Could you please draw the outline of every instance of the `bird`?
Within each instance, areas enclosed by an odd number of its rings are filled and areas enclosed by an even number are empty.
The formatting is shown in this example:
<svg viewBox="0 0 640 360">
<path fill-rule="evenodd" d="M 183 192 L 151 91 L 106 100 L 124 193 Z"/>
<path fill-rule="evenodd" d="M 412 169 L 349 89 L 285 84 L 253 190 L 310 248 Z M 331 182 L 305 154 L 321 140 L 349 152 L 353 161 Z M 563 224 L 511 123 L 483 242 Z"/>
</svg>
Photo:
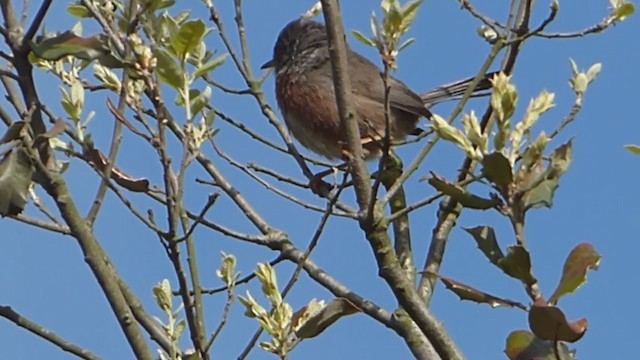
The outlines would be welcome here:
<svg viewBox="0 0 640 360">
<path fill-rule="evenodd" d="M 345 159 L 346 144 L 336 103 L 327 34 L 324 24 L 305 18 L 299 18 L 290 22 L 280 31 L 273 49 L 272 59 L 263 65 L 261 69 L 274 68 L 276 100 L 290 133 L 306 148 L 330 160 Z M 352 88 L 352 97 L 359 120 L 358 126 L 362 140 L 365 160 L 372 160 L 382 155 L 382 139 L 386 130 L 385 109 L 385 87 L 380 69 L 368 59 L 351 49 L 347 44 L 348 72 Z M 390 111 L 389 116 L 390 140 L 395 143 L 422 132 L 418 125 L 420 117 L 431 118 L 432 114 L 428 109 L 435 104 L 461 96 L 465 92 L 473 78 L 466 79 L 438 87 L 419 96 L 399 79 L 390 76 L 389 85 L 390 89 L 389 98 Z M 483 78 L 474 91 L 475 96 L 491 87 L 490 73 Z"/>
</svg>

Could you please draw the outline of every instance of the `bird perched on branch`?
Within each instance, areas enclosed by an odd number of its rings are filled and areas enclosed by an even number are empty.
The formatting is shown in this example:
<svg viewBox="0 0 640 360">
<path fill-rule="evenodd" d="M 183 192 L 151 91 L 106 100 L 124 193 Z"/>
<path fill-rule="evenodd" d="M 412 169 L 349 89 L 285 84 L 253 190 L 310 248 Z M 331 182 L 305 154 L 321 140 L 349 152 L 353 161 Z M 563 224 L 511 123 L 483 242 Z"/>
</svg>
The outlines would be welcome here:
<svg viewBox="0 0 640 360">
<path fill-rule="evenodd" d="M 273 58 L 262 66 L 263 70 L 272 66 L 275 70 L 276 84 L 275 89 L 277 101 L 287 126 L 292 134 L 303 146 L 320 155 L 333 160 L 345 158 L 345 142 L 336 103 L 327 35 L 323 24 L 304 18 L 300 18 L 289 23 L 281 30 L 274 47 Z M 380 156 L 386 127 L 384 106 L 385 100 L 385 88 L 380 69 L 370 61 L 348 47 L 348 72 L 352 87 L 352 97 L 359 119 L 359 127 L 366 161 Z M 392 77 L 390 81 L 389 105 L 390 137 L 393 142 L 404 140 L 409 135 L 415 135 L 421 131 L 417 126 L 420 117 L 431 118 L 430 107 L 440 102 L 459 97 L 466 91 L 472 79 L 467 79 L 439 87 L 419 96 L 400 81 Z M 487 75 L 476 88 L 474 94 L 488 89 L 492 86 Z"/>
</svg>

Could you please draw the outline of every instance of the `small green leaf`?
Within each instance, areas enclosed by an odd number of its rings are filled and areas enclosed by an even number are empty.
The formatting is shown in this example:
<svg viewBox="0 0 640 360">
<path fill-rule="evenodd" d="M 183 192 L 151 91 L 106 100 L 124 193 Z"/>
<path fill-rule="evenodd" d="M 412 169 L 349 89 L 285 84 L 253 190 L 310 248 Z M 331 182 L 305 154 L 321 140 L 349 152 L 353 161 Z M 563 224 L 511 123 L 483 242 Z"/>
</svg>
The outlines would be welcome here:
<svg viewBox="0 0 640 360">
<path fill-rule="evenodd" d="M 182 89 L 184 85 L 184 72 L 171 55 L 164 49 L 159 48 L 154 51 L 154 55 L 157 59 L 157 63 L 156 70 L 160 78 L 170 86 L 175 89 Z"/>
<path fill-rule="evenodd" d="M 220 66 L 223 65 L 229 54 L 225 54 L 220 56 L 215 59 L 208 62 L 199 67 L 195 72 L 193 76 L 194 80 L 202 76 L 205 76 Z"/>
<path fill-rule="evenodd" d="M 564 295 L 572 293 L 582 286 L 586 281 L 587 270 L 598 270 L 601 257 L 590 243 L 582 243 L 575 247 L 566 259 L 564 266 L 561 280 L 553 294 L 549 300 L 550 304 L 557 304 L 558 300 Z"/>
<path fill-rule="evenodd" d="M 510 360 L 523 360 L 527 359 L 544 360 L 558 360 L 555 355 L 553 342 L 541 340 L 535 337 L 535 335 L 528 331 L 521 330 L 511 332 L 506 341 L 505 353 Z M 566 345 L 562 343 L 557 343 L 562 360 L 570 360 L 574 358 Z"/>
<path fill-rule="evenodd" d="M 531 272 L 531 261 L 529 252 L 523 247 L 519 245 L 508 247 L 507 257 L 503 258 L 498 261 L 498 266 L 502 269 L 504 273 L 514 278 L 520 280 L 524 285 L 530 286 L 538 282 L 533 276 Z"/>
<path fill-rule="evenodd" d="M 364 35 L 358 31 L 354 30 L 353 32 L 352 30 L 352 34 L 356 40 L 357 40 L 365 45 L 372 47 L 376 47 L 376 46 L 375 42 Z"/>
<path fill-rule="evenodd" d="M 559 183 L 557 179 L 545 179 L 538 185 L 532 189 L 526 192 L 524 199 L 525 209 L 538 208 L 544 207 L 551 208 L 553 205 L 553 200 L 555 192 L 559 186 Z"/>
<path fill-rule="evenodd" d="M 188 21 L 181 25 L 178 31 L 172 39 L 172 46 L 176 53 L 183 62 L 186 59 L 187 55 L 194 51 L 198 45 L 202 42 L 206 31 L 206 24 L 201 20 L 191 20 L 193 21 Z"/>
<path fill-rule="evenodd" d="M 24 121 L 17 121 L 13 123 L 12 123 L 6 131 L 2 138 L 0 140 L 0 145 L 2 145 L 11 141 L 16 140 L 20 138 L 20 133 L 24 127 L 25 123 Z"/>
<path fill-rule="evenodd" d="M 597 76 L 601 71 L 602 67 L 602 63 L 596 63 L 590 67 L 586 74 L 589 84 L 590 84 L 595 80 Z"/>
<path fill-rule="evenodd" d="M 428 183 L 437 190 L 459 202 L 464 207 L 472 209 L 485 210 L 499 206 L 502 202 L 497 198 L 493 198 L 489 199 L 480 197 L 470 193 L 460 186 L 449 182 L 442 178 L 432 173 L 432 177 L 428 179 Z"/>
<path fill-rule="evenodd" d="M 179 340 L 184 332 L 185 328 L 186 329 L 187 322 L 183 319 L 178 322 L 174 330 L 173 339 L 175 340 Z"/>
<path fill-rule="evenodd" d="M 162 282 L 153 288 L 153 293 L 159 307 L 167 314 L 171 314 L 172 306 L 172 296 L 170 284 L 168 280 L 164 279 Z"/>
<path fill-rule="evenodd" d="M 498 244 L 496 237 L 495 232 L 493 228 L 488 226 L 478 226 L 473 228 L 464 228 L 464 230 L 470 234 L 474 239 L 477 243 L 478 247 L 493 264 L 497 265 L 500 260 L 504 258 L 504 254 Z"/>
<path fill-rule="evenodd" d="M 197 96 L 191 99 L 191 112 L 193 118 L 209 103 L 212 92 L 211 88 L 207 85 L 204 90 Z"/>
<path fill-rule="evenodd" d="M 640 146 L 636 145 L 624 145 L 625 149 L 633 154 L 638 155 L 640 155 Z"/>
<path fill-rule="evenodd" d="M 634 14 L 635 10 L 635 7 L 633 3 L 624 3 L 616 8 L 614 14 L 614 18 L 619 21 L 623 21 L 628 17 Z"/>
<path fill-rule="evenodd" d="M 501 152 L 494 152 L 483 157 L 482 162 L 483 167 L 482 172 L 483 176 L 502 190 L 506 190 L 513 181 L 513 172 L 509 161 Z"/>
<path fill-rule="evenodd" d="M 562 145 L 555 149 L 551 155 L 550 171 L 549 178 L 559 179 L 568 169 L 572 161 L 572 140 L 569 140 L 568 142 Z"/>
<path fill-rule="evenodd" d="M 27 203 L 31 181 L 34 170 L 26 150 L 20 147 L 16 147 L 5 156 L 0 163 L 0 216 L 17 215 L 21 213 Z"/>
<path fill-rule="evenodd" d="M 79 4 L 72 4 L 67 7 L 67 12 L 71 15 L 78 18 L 90 18 L 91 14 L 89 10 L 83 5 Z"/>
</svg>

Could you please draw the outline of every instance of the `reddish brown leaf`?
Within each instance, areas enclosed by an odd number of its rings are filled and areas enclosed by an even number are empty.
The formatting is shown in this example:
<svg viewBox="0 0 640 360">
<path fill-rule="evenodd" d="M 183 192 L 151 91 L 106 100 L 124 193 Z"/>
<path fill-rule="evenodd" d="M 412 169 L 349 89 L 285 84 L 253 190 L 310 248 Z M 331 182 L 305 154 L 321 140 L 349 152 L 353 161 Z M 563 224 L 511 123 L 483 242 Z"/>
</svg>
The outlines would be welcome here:
<svg viewBox="0 0 640 360">
<path fill-rule="evenodd" d="M 478 290 L 472 287 L 446 277 L 439 276 L 440 279 L 446 287 L 457 295 L 462 300 L 472 301 L 478 303 L 485 303 L 494 308 L 499 306 L 508 307 L 514 307 L 522 309 L 526 311 L 528 307 L 518 302 L 497 297 Z"/>
<path fill-rule="evenodd" d="M 345 298 L 335 298 L 320 311 L 304 323 L 296 332 L 297 337 L 302 339 L 315 337 L 324 331 L 324 330 L 337 321 L 342 317 L 356 313 L 360 311 L 355 305 Z"/>
<path fill-rule="evenodd" d="M 574 322 L 569 322 L 560 308 L 547 305 L 543 300 L 539 299 L 530 309 L 528 318 L 530 327 L 533 333 L 540 339 L 544 340 L 557 341 L 576 342 L 583 336 L 587 329 L 588 321 L 584 318 Z"/>
<path fill-rule="evenodd" d="M 146 179 L 136 179 L 131 177 L 120 170 L 117 167 L 113 166 L 111 172 L 111 178 L 119 185 L 133 192 L 147 192 L 149 189 L 149 181 Z M 91 160 L 100 171 L 104 171 L 106 169 L 108 161 L 107 157 L 102 154 L 98 149 L 89 149 L 88 153 Z"/>
</svg>

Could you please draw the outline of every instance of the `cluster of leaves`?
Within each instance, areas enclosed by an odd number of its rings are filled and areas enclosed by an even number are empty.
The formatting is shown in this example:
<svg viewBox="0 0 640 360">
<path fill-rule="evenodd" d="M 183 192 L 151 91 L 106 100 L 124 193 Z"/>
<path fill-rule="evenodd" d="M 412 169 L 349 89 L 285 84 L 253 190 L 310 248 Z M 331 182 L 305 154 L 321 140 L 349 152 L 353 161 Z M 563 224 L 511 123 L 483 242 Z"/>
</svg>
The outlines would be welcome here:
<svg viewBox="0 0 640 360">
<path fill-rule="evenodd" d="M 179 315 L 183 308 L 183 304 L 180 304 L 177 309 L 173 310 L 173 292 L 170 283 L 166 278 L 162 282 L 153 288 L 153 294 L 160 309 L 163 311 L 167 318 L 167 322 L 165 324 L 161 319 L 154 317 L 157 322 L 161 325 L 171 342 L 171 352 L 168 354 L 163 351 L 159 351 L 161 360 L 177 360 L 181 359 L 179 348 L 179 341 L 182 336 L 187 325 L 185 319 L 179 320 Z"/>
<path fill-rule="evenodd" d="M 342 317 L 360 311 L 346 299 L 340 298 L 332 300 L 329 304 L 313 299 L 304 307 L 294 313 L 291 306 L 283 300 L 283 296 L 279 290 L 275 272 L 271 265 L 262 263 L 257 266 L 256 275 L 262 286 L 261 290 L 270 303 L 272 309 L 269 313 L 247 290 L 246 297 L 239 296 L 239 300 L 246 308 L 245 316 L 255 318 L 263 330 L 271 336 L 271 341 L 260 343 L 260 348 L 284 358 L 290 353 L 301 340 L 314 337 L 318 335 Z"/>
<path fill-rule="evenodd" d="M 459 202 L 463 207 L 481 210 L 494 209 L 509 219 L 515 233 L 516 245 L 510 246 L 505 255 L 499 245 L 493 228 L 489 226 L 480 226 L 464 229 L 473 237 L 481 251 L 493 265 L 523 284 L 533 303 L 530 308 L 518 302 L 494 296 L 448 278 L 440 277 L 444 284 L 462 299 L 498 306 L 516 307 L 528 311 L 531 333 L 515 332 L 508 337 L 506 352 L 513 360 L 526 354 L 544 357 L 549 353 L 552 359 L 558 351 L 556 343 L 560 341 L 575 342 L 581 338 L 587 327 L 586 319 L 568 322 L 561 310 L 555 306 L 563 295 L 573 292 L 585 282 L 587 269 L 597 269 L 601 257 L 590 244 L 581 244 L 575 247 L 566 260 L 561 281 L 549 299 L 545 300 L 539 290 L 538 281 L 533 274 L 530 256 L 524 236 L 524 225 L 527 212 L 532 209 L 552 206 L 555 191 L 559 186 L 560 178 L 568 169 L 572 159 L 572 141 L 556 147 L 546 159 L 545 152 L 551 138 L 542 132 L 533 140 L 532 129 L 543 114 L 554 106 L 554 94 L 544 91 L 530 102 L 522 120 L 512 126 L 518 100 L 518 92 L 510 77 L 500 73 L 492 79 L 494 90 L 491 99 L 497 131 L 493 136 L 493 146 L 490 148 L 490 136 L 482 131 L 477 118 L 473 112 L 463 118 L 463 130 L 457 129 L 435 114 L 433 128 L 445 140 L 455 144 L 466 153 L 468 157 L 479 162 L 482 168 L 476 180 L 490 186 L 492 190 L 488 198 L 471 192 L 461 185 L 449 182 L 434 173 L 427 181 L 430 185 Z M 570 61 L 573 73 L 570 84 L 576 95 L 576 103 L 580 105 L 586 89 L 595 79 L 601 68 L 598 63 L 585 72 L 579 71 L 575 63 Z"/>
<path fill-rule="evenodd" d="M 418 0 L 410 1 L 401 7 L 399 0 L 382 0 L 381 5 L 383 16 L 382 22 L 378 21 L 374 12 L 371 17 L 371 28 L 372 36 L 368 37 L 357 31 L 352 32 L 356 40 L 366 45 L 377 49 L 387 67 L 393 69 L 397 67 L 396 60 L 399 52 L 411 45 L 415 40 L 411 37 L 400 44 L 402 36 L 409 30 L 415 19 L 423 0 Z"/>
</svg>

